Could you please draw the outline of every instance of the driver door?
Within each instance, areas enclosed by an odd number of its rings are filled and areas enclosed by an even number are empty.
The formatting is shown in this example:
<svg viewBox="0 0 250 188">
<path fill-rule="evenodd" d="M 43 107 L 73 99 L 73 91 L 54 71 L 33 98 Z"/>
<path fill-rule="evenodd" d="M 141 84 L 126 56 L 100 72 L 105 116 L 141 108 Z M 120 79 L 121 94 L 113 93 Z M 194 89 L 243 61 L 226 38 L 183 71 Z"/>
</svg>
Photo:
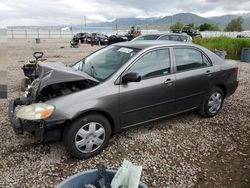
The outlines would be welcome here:
<svg viewBox="0 0 250 188">
<path fill-rule="evenodd" d="M 163 48 L 159 49 L 155 49 L 142 55 L 139 59 L 128 68 L 127 72 L 134 72 L 139 74 L 143 79 L 139 82 L 132 82 L 125 84 L 120 84 L 120 117 L 122 127 L 127 127 L 144 122 L 155 119 L 165 116 L 174 112 L 175 102 L 175 77 L 172 73 L 171 63 L 170 58 L 170 52 L 168 48 Z"/>
</svg>

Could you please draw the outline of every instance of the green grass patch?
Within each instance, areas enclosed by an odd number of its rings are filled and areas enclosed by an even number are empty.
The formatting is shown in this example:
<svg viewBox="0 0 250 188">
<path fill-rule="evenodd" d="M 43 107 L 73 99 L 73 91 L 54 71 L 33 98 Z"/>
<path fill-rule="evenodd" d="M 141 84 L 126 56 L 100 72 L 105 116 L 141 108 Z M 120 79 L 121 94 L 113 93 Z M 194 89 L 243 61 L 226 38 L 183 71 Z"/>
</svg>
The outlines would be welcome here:
<svg viewBox="0 0 250 188">
<path fill-rule="evenodd" d="M 224 50 L 228 53 L 227 54 L 226 58 L 229 59 L 239 60 L 241 56 L 242 47 L 243 48 L 250 48 L 250 39 L 246 38 L 237 38 L 219 37 L 213 37 L 209 38 L 195 38 L 193 39 L 193 43 L 203 46 L 207 48 L 212 51 L 216 50 L 215 49 L 220 50 Z"/>
</svg>

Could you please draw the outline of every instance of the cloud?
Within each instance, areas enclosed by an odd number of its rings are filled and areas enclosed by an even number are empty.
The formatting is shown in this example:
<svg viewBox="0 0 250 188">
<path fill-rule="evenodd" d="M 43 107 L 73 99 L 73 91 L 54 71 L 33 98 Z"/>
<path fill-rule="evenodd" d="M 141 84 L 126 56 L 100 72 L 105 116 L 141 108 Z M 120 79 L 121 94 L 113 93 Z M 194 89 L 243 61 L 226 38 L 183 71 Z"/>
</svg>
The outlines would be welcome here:
<svg viewBox="0 0 250 188">
<path fill-rule="evenodd" d="M 131 0 L 70 0 L 42 0 L 44 1 L 36 0 L 7 0 L 0 2 L 0 27 L 16 25 L 59 25 L 71 23 L 82 23 L 86 15 L 88 23 L 112 20 L 116 18 L 127 17 L 154 17 L 186 12 L 191 12 L 203 16 L 213 16 L 225 14 L 246 12 L 250 10 L 250 1 L 246 0 L 191 0 L 187 1 L 177 0 L 173 1 L 153 0 L 141 0 L 137 1 Z"/>
</svg>

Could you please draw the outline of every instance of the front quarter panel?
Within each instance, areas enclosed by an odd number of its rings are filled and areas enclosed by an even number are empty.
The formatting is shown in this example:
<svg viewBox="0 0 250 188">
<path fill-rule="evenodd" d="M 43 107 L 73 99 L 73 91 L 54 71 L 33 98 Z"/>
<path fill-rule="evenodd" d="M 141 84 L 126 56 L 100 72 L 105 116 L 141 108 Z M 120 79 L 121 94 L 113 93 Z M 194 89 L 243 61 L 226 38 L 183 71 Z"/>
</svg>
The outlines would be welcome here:
<svg viewBox="0 0 250 188">
<path fill-rule="evenodd" d="M 112 117 L 113 121 L 116 126 L 119 126 L 119 97 L 118 93 L 119 91 L 119 87 L 115 85 L 111 82 L 107 83 L 104 83 L 88 89 L 78 92 L 57 98 L 46 102 L 55 106 L 55 110 L 51 116 L 44 121 L 49 122 L 61 122 L 74 119 L 84 113 L 94 111 L 100 111 L 105 113 Z"/>
</svg>

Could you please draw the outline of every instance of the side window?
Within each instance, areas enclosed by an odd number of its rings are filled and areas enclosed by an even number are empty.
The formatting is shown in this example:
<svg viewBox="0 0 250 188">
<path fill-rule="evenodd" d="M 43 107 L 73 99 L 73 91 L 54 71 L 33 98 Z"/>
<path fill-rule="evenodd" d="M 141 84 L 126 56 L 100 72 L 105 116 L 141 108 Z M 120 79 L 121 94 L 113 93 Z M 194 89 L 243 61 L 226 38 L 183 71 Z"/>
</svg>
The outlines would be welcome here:
<svg viewBox="0 0 250 188">
<path fill-rule="evenodd" d="M 205 66 L 211 66 L 211 63 L 210 62 L 205 55 L 202 54 L 203 62 L 205 64 L 207 65 Z"/>
<path fill-rule="evenodd" d="M 182 71 L 194 69 L 210 66 L 211 65 L 208 59 L 199 51 L 195 49 L 189 48 L 176 48 L 174 49 L 175 55 L 175 59 L 177 71 Z"/>
<path fill-rule="evenodd" d="M 167 35 L 160 37 L 159 40 L 169 40 L 169 36 Z"/>
<path fill-rule="evenodd" d="M 180 36 L 181 40 L 181 41 L 186 42 L 188 41 L 186 40 L 188 40 L 186 36 Z"/>
<path fill-rule="evenodd" d="M 146 54 L 142 57 L 134 64 L 132 65 L 128 71 L 129 72 L 135 72 L 139 74 L 142 78 L 142 79 L 146 79 L 146 78 L 159 76 L 167 74 L 171 73 L 170 72 L 170 60 L 169 49 L 160 49 L 153 51 Z"/>
<path fill-rule="evenodd" d="M 180 36 L 176 35 L 170 35 L 169 38 L 171 41 L 181 41 L 181 40 Z"/>
<path fill-rule="evenodd" d="M 149 36 L 144 36 L 144 40 L 155 40 L 159 37 L 156 35 L 147 35 Z"/>
</svg>

